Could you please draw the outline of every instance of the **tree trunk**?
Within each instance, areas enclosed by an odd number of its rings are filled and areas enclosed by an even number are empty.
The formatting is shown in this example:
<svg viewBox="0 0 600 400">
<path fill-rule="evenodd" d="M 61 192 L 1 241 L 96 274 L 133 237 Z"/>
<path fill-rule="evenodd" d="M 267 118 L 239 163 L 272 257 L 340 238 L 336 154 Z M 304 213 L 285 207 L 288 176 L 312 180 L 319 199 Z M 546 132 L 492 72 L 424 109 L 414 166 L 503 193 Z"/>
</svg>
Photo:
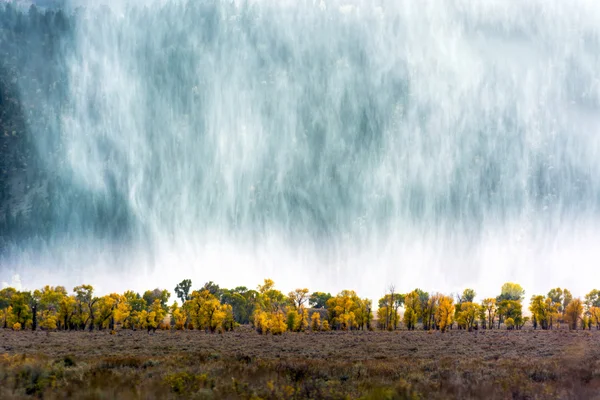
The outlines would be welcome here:
<svg viewBox="0 0 600 400">
<path fill-rule="evenodd" d="M 35 331 L 37 328 L 37 304 L 33 304 L 35 305 L 32 305 L 32 311 L 33 315 L 32 324 L 32 331 Z"/>
</svg>

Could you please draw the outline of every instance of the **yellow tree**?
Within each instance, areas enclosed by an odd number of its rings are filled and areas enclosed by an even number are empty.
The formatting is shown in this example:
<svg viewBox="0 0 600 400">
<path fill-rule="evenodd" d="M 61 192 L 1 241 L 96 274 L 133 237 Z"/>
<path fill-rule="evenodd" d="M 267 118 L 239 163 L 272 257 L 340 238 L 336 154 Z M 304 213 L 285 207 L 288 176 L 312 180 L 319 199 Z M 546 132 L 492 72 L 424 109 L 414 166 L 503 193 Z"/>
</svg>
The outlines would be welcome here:
<svg viewBox="0 0 600 400">
<path fill-rule="evenodd" d="M 581 318 L 583 311 L 583 303 L 579 297 L 570 301 L 565 308 L 565 318 L 570 330 L 576 330 L 578 322 Z"/>
<path fill-rule="evenodd" d="M 88 325 L 90 330 L 93 330 L 95 317 L 96 305 L 99 299 L 93 296 L 94 288 L 90 285 L 81 285 L 74 288 L 76 304 L 76 310 L 74 318 L 75 319 L 79 329 L 85 329 Z"/>
<path fill-rule="evenodd" d="M 440 300 L 443 295 L 437 293 L 433 293 L 427 300 L 424 307 L 423 312 L 423 326 L 424 330 L 435 329 L 436 321 L 435 317 L 436 315 Z"/>
<path fill-rule="evenodd" d="M 113 320 L 113 314 L 116 307 L 118 303 L 119 295 L 115 293 L 110 295 L 106 295 L 99 298 L 97 305 L 97 311 L 95 319 L 92 323 L 96 324 L 99 330 L 101 330 L 108 327 L 108 326 Z"/>
<path fill-rule="evenodd" d="M 496 299 L 492 298 L 487 298 L 482 301 L 482 306 L 485 308 L 487 317 L 487 329 L 493 329 L 495 319 L 497 310 L 496 301 Z"/>
<path fill-rule="evenodd" d="M 76 312 L 77 303 L 75 298 L 72 294 L 68 296 L 65 296 L 60 300 L 58 310 L 58 318 L 61 322 L 64 329 L 72 329 L 76 326 L 73 322 L 73 318 Z"/>
<path fill-rule="evenodd" d="M 461 308 L 457 318 L 458 323 L 462 325 L 466 329 L 470 332 L 473 330 L 474 325 L 477 320 L 477 316 L 479 308 L 477 304 L 470 302 L 465 302 L 461 304 Z"/>
<path fill-rule="evenodd" d="M 357 326 L 356 316 L 356 312 L 360 312 L 361 300 L 354 291 L 348 290 L 344 290 L 334 297 L 333 297 L 327 301 L 326 306 L 329 314 L 329 318 L 335 329 L 348 330 L 352 329 Z"/>
<path fill-rule="evenodd" d="M 403 320 L 408 330 L 414 330 L 418 321 L 419 316 L 421 313 L 421 303 L 419 293 L 416 291 L 412 291 L 406 295 L 404 301 L 405 309 L 404 316 Z"/>
<path fill-rule="evenodd" d="M 453 298 L 449 296 L 440 295 L 438 300 L 438 304 L 435 315 L 435 319 L 437 327 L 444 333 L 451 324 L 452 326 L 455 309 Z"/>
<path fill-rule="evenodd" d="M 358 328 L 363 330 L 365 329 L 370 330 L 373 317 L 372 312 L 372 301 L 366 298 L 364 299 L 355 299 L 355 303 L 357 303 L 357 307 L 355 311 L 356 324 Z"/>
<path fill-rule="evenodd" d="M 321 330 L 321 325 L 320 314 L 317 312 L 313 312 L 311 316 L 311 330 L 315 332 L 316 332 Z"/>
<path fill-rule="evenodd" d="M 127 300 L 127 299 L 124 295 L 120 295 L 115 308 L 113 315 L 114 323 L 112 329 L 117 329 L 117 327 L 123 327 L 125 323 L 129 318 L 132 310 L 131 305 Z"/>
<path fill-rule="evenodd" d="M 182 309 L 179 307 L 177 301 L 175 301 L 171 307 L 170 311 L 173 322 L 174 325 L 176 330 L 181 330 L 185 329 L 186 316 Z"/>
<path fill-rule="evenodd" d="M 591 323 L 595 325 L 597 330 L 600 330 L 600 307 L 598 307 L 592 306 L 589 311 L 590 313 Z"/>
<path fill-rule="evenodd" d="M 300 313 L 300 310 L 304 308 L 304 303 L 308 301 L 309 295 L 309 291 L 307 288 L 301 289 L 299 288 L 294 291 L 290 292 L 288 295 L 289 300 L 292 306 Z"/>
<path fill-rule="evenodd" d="M 61 286 L 53 287 L 47 285 L 37 294 L 39 299 L 39 305 L 41 312 L 41 319 L 40 326 L 42 329 L 53 330 L 58 329 L 61 324 L 61 320 L 59 318 L 59 312 L 62 301 L 64 297 L 68 296 L 65 288 Z"/>
<path fill-rule="evenodd" d="M 300 317 L 296 309 L 289 309 L 286 316 L 287 330 L 294 332 L 296 332 L 300 330 Z"/>
<path fill-rule="evenodd" d="M 288 298 L 289 302 L 298 315 L 299 319 L 298 323 L 296 328 L 290 330 L 298 331 L 306 329 L 308 326 L 308 316 L 305 312 L 304 302 L 305 303 L 309 300 L 309 290 L 306 288 L 302 289 L 298 288 L 288 294 Z M 289 330 L 289 323 L 288 328 Z"/>
</svg>

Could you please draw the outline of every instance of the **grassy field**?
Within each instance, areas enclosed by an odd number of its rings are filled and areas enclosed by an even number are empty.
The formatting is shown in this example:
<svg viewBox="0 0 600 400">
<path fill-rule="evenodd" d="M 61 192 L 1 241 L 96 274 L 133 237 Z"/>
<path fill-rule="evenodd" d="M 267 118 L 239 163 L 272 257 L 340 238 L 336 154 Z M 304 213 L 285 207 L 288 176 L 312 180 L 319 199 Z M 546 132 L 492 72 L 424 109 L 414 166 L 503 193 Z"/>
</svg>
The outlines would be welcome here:
<svg viewBox="0 0 600 400">
<path fill-rule="evenodd" d="M 261 336 L 245 326 L 233 332 L 213 335 L 196 331 L 178 332 L 160 331 L 150 335 L 145 332 L 122 331 L 115 335 L 106 332 L 26 332 L 0 331 L 0 399 L 15 399 L 32 397 L 94 399 L 215 398 L 274 399 L 289 398 L 446 399 L 450 398 L 523 399 L 600 399 L 600 331 L 480 331 L 476 332 L 454 331 L 446 333 L 417 331 L 373 332 L 288 333 L 281 336 Z"/>
</svg>

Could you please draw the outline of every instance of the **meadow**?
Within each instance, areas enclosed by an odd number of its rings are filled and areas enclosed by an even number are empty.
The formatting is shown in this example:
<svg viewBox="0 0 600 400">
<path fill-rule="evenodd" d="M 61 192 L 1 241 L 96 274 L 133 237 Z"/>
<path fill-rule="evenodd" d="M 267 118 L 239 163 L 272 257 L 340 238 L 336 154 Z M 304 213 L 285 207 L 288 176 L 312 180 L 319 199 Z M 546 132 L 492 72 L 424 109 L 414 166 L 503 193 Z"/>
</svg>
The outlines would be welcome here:
<svg viewBox="0 0 600 400">
<path fill-rule="evenodd" d="M 372 331 L 288 332 L 281 335 L 261 335 L 249 326 L 241 326 L 233 331 L 215 335 L 196 330 L 147 332 L 139 330 L 103 331 L 59 331 L 53 332 L 0 330 L 0 399 L 44 398 L 49 399 L 156 399 L 160 398 L 229 399 L 459 399 L 482 398 L 493 399 L 600 399 L 600 330 L 533 330 L 529 325 L 518 331 L 496 330 L 450 330 L 443 334 L 438 331 Z"/>
</svg>

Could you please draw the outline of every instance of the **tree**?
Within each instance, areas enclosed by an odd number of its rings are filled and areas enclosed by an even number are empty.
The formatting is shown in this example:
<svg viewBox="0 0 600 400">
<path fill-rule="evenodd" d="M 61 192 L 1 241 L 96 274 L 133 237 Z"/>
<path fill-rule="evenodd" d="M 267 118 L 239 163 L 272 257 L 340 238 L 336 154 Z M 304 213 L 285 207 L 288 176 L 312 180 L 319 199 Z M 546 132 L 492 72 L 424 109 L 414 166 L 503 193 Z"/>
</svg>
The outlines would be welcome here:
<svg viewBox="0 0 600 400">
<path fill-rule="evenodd" d="M 296 332 L 300 331 L 300 317 L 296 309 L 290 309 L 287 313 L 287 330 L 294 332 Z"/>
<path fill-rule="evenodd" d="M 329 293 L 319 292 L 314 292 L 310 295 L 309 302 L 309 303 L 312 308 L 316 308 L 321 309 L 326 307 L 326 305 L 327 301 L 333 296 Z"/>
<path fill-rule="evenodd" d="M 464 290 L 462 295 L 461 298 L 461 303 L 469 302 L 473 302 L 474 299 L 476 295 L 476 292 L 472 289 L 467 288 L 467 289 Z"/>
<path fill-rule="evenodd" d="M 58 306 L 58 313 L 57 317 L 61 322 L 63 326 L 63 329 L 74 329 L 76 324 L 73 323 L 73 319 L 76 314 L 77 310 L 77 301 L 74 296 L 68 296 L 64 295 L 61 299 Z"/>
<path fill-rule="evenodd" d="M 31 309 L 29 305 L 29 300 L 30 294 L 27 292 L 16 292 L 11 298 L 11 305 L 12 309 L 9 315 L 10 317 L 12 314 L 12 323 L 13 324 L 9 323 L 11 326 L 18 322 L 23 329 L 32 325 L 32 314 Z"/>
<path fill-rule="evenodd" d="M 513 323 L 513 327 L 519 328 L 523 322 L 522 313 L 522 306 L 521 301 L 513 300 L 503 300 L 499 303 L 498 310 L 498 314 L 500 315 L 498 327 L 499 328 L 502 320 L 510 318 Z"/>
<path fill-rule="evenodd" d="M 235 321 L 240 324 L 245 324 L 249 323 L 254 312 L 258 297 L 258 292 L 254 290 L 249 290 L 245 287 L 237 287 L 232 290 L 223 289 L 221 299 L 221 303 L 231 305 Z"/>
<path fill-rule="evenodd" d="M 152 305 L 155 300 L 159 300 L 161 306 L 165 312 L 168 310 L 168 301 L 170 297 L 170 294 L 167 289 L 163 290 L 157 288 L 151 291 L 149 290 L 144 293 L 143 298 L 147 305 Z"/>
<path fill-rule="evenodd" d="M 455 310 L 454 303 L 452 297 L 448 296 L 440 295 L 439 297 L 438 304 L 435 315 L 436 324 L 443 334 L 447 329 L 448 327 L 452 325 Z"/>
<path fill-rule="evenodd" d="M 172 323 L 176 330 L 181 330 L 185 329 L 186 317 L 185 313 L 182 310 L 178 305 L 179 304 L 175 301 L 171 307 L 170 310 L 171 315 L 172 319 Z"/>
<path fill-rule="evenodd" d="M 419 292 L 415 290 L 409 293 L 405 296 L 405 300 L 404 304 L 405 306 L 405 310 L 403 319 L 406 326 L 408 330 L 414 330 L 418 321 L 418 319 L 421 314 L 421 303 L 420 299 Z"/>
<path fill-rule="evenodd" d="M 114 323 L 113 316 L 114 318 L 114 311 L 117 306 L 119 298 L 119 294 L 114 294 L 102 296 L 99 300 L 97 304 L 97 312 L 95 320 L 92 322 L 101 330 L 108 327 L 108 325 Z"/>
<path fill-rule="evenodd" d="M 296 311 L 300 312 L 304 309 L 304 304 L 308 299 L 308 295 L 309 291 L 307 288 L 301 289 L 299 288 L 293 291 L 288 294 L 289 301 Z"/>
<path fill-rule="evenodd" d="M 508 331 L 509 330 L 513 330 L 515 326 L 515 322 L 513 318 L 507 318 L 505 321 L 505 325 Z"/>
<path fill-rule="evenodd" d="M 595 289 L 586 294 L 585 296 L 585 300 L 584 302 L 587 309 L 589 309 L 593 307 L 600 307 L 600 290 Z"/>
<path fill-rule="evenodd" d="M 524 300 L 525 291 L 520 285 L 515 283 L 507 282 L 502 287 L 500 296 L 498 296 L 497 301 L 499 302 L 503 300 L 520 301 Z"/>
<path fill-rule="evenodd" d="M 212 281 L 208 281 L 210 282 L 206 282 L 201 290 L 206 290 L 208 291 L 219 300 L 220 300 L 222 292 L 218 284 L 217 284 Z"/>
<path fill-rule="evenodd" d="M 565 317 L 570 329 L 575 330 L 577 329 L 577 325 L 582 316 L 583 310 L 583 302 L 578 298 L 570 300 L 565 308 Z"/>
<path fill-rule="evenodd" d="M 190 289 L 192 285 L 192 281 L 189 279 L 185 279 L 178 284 L 177 284 L 174 290 L 176 294 L 176 295 L 180 300 L 182 304 L 189 300 L 189 295 Z"/>
<path fill-rule="evenodd" d="M 470 302 L 466 302 L 461 304 L 461 308 L 457 318 L 457 322 L 470 332 L 472 332 L 474 325 L 477 320 L 478 310 L 479 312 L 479 307 L 477 304 Z"/>
<path fill-rule="evenodd" d="M 595 306 L 590 308 L 590 313 L 591 323 L 595 325 L 597 330 L 600 330 L 600 307 L 595 307 Z"/>
<path fill-rule="evenodd" d="M 99 299 L 93 296 L 94 288 L 90 285 L 82 285 L 74 288 L 76 304 L 76 310 L 75 317 L 77 321 L 79 329 L 85 329 L 89 322 L 89 330 L 92 331 L 94 327 L 93 320 L 94 322 L 95 316 L 96 304 Z"/>
<path fill-rule="evenodd" d="M 355 314 L 356 325 L 358 329 L 363 329 L 371 330 L 371 322 L 373 318 L 372 309 L 372 301 L 366 298 L 362 299 L 355 300 L 358 306 L 354 312 Z"/>
<path fill-rule="evenodd" d="M 317 312 L 313 312 L 311 316 L 311 330 L 314 332 L 320 331 L 321 329 L 321 325 L 320 314 Z"/>
<path fill-rule="evenodd" d="M 567 306 L 568 306 L 573 299 L 573 297 L 570 291 L 566 289 L 564 289 L 563 292 L 563 305 L 562 303 L 563 309 L 563 316 L 566 311 Z"/>
<path fill-rule="evenodd" d="M 489 329 L 493 329 L 496 314 L 497 310 L 496 303 L 496 299 L 492 298 L 487 298 L 482 301 L 482 306 L 485 308 L 487 316 L 487 328 Z"/>
<path fill-rule="evenodd" d="M 362 301 L 353 290 L 344 290 L 336 296 L 328 300 L 326 306 L 328 311 L 330 324 L 333 329 L 348 330 L 359 327 L 357 321 L 357 315 L 360 311 Z"/>
<path fill-rule="evenodd" d="M 550 321 L 552 313 L 553 307 L 552 299 L 539 295 L 531 297 L 529 309 L 532 314 L 533 320 L 534 329 L 537 329 L 538 324 L 544 330 L 548 329 L 550 325 Z"/>
<path fill-rule="evenodd" d="M 9 312 L 7 308 L 11 307 L 12 297 L 17 294 L 17 290 L 10 287 L 0 290 L 0 312 L 2 312 L 2 319 L 1 323 L 2 323 L 1 327 L 5 329 L 9 326 L 7 324 Z"/>
<path fill-rule="evenodd" d="M 378 315 L 380 328 L 390 330 L 396 330 L 400 320 L 398 309 L 404 305 L 405 297 L 404 295 L 398 293 L 388 293 L 378 301 Z M 390 292 L 394 289 L 390 287 Z"/>
<path fill-rule="evenodd" d="M 423 330 L 435 329 L 436 321 L 435 317 L 441 296 L 438 292 L 437 294 L 432 294 L 428 299 L 423 310 L 423 318 L 422 316 L 423 324 Z"/>
</svg>

